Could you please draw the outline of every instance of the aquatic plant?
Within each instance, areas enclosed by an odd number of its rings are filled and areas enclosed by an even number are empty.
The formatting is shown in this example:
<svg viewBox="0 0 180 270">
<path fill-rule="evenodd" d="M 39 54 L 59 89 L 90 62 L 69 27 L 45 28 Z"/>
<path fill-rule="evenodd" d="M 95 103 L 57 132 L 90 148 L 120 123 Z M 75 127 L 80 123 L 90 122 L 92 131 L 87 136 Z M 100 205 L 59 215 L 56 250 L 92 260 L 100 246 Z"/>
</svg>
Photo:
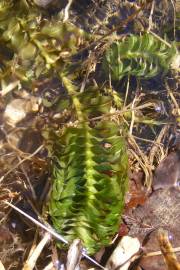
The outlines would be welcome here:
<svg viewBox="0 0 180 270">
<path fill-rule="evenodd" d="M 80 238 L 83 242 L 89 253 L 92 254 L 102 246 L 108 244 L 112 235 L 117 232 L 124 203 L 124 197 L 127 186 L 127 182 L 128 161 L 124 136 L 120 132 L 119 126 L 115 122 L 108 120 L 103 120 L 90 124 L 91 117 L 95 115 L 101 115 L 108 112 L 112 104 L 110 97 L 104 96 L 96 89 L 91 88 L 82 93 L 75 93 L 73 84 L 65 77 L 62 79 L 66 88 L 71 94 L 77 117 L 78 123 L 71 127 L 67 127 L 54 145 L 54 155 L 53 176 L 54 180 L 51 197 L 50 206 L 50 213 L 55 228 L 65 236 L 69 240 Z"/>
<path fill-rule="evenodd" d="M 50 76 L 55 74 L 64 68 L 64 64 L 66 58 L 77 52 L 77 47 L 78 49 L 82 41 L 89 38 L 89 35 L 74 25 L 69 22 L 62 22 L 58 14 L 53 16 L 52 18 L 48 18 L 47 12 L 26 1 L 20 0 L 18 1 L 0 2 L 0 82 L 5 81 L 7 85 L 12 80 L 18 79 L 22 82 L 26 82 L 28 85 L 32 81 L 44 76 Z"/>
<path fill-rule="evenodd" d="M 8 85 L 11 81 L 19 80 L 20 84 L 30 85 L 34 81 L 40 78 L 46 78 L 53 75 L 60 79 L 68 94 L 69 110 L 73 116 L 73 122 L 68 127 L 64 126 L 56 130 L 51 130 L 53 140 L 50 154 L 52 158 L 52 191 L 50 196 L 49 211 L 54 227 L 70 241 L 76 238 L 80 238 L 91 255 L 101 247 L 108 244 L 112 236 L 117 232 L 124 204 L 124 196 L 127 189 L 128 179 L 127 175 L 128 169 L 128 162 L 123 123 L 117 123 L 108 114 L 112 107 L 121 106 L 121 100 L 116 92 L 101 90 L 97 87 L 88 86 L 82 93 L 71 81 L 69 77 L 76 77 L 75 73 L 80 73 L 81 67 L 73 65 L 73 73 L 71 62 L 73 55 L 77 53 L 83 43 L 84 48 L 89 39 L 94 41 L 94 37 L 69 22 L 63 22 L 58 14 L 50 16 L 46 10 L 39 8 L 31 1 L 22 0 L 16 1 L 0 1 L 0 77 L 1 85 Z M 140 36 L 131 35 L 123 40 L 114 43 L 108 48 L 104 57 L 103 65 L 107 73 L 111 74 L 112 78 L 118 80 L 127 75 L 132 75 L 143 78 L 149 78 L 170 67 L 172 57 L 176 52 L 174 47 L 169 48 L 166 44 L 148 34 Z M 98 121 L 93 119 L 99 116 Z"/>
<path fill-rule="evenodd" d="M 124 202 L 124 196 L 127 185 L 127 157 L 125 140 L 119 130 L 118 124 L 108 119 L 101 121 L 91 122 L 92 117 L 108 113 L 112 105 L 112 97 L 106 94 L 102 94 L 99 89 L 91 87 L 80 93 L 71 82 L 65 71 L 70 72 L 66 60 L 70 56 L 76 53 L 82 41 L 89 39 L 89 35 L 69 22 L 63 23 L 57 14 L 47 19 L 48 14 L 27 1 L 11 1 L 7 2 L 1 1 L 0 10 L 1 15 L 0 20 L 0 56 L 0 75 L 1 85 L 8 85 L 11 81 L 18 80 L 22 84 L 30 86 L 33 81 L 54 75 L 62 81 L 67 91 L 72 104 L 69 108 L 78 122 L 71 127 L 63 128 L 57 136 L 56 131 L 51 131 L 57 137 L 52 142 L 52 157 L 53 185 L 49 207 L 49 211 L 55 228 L 65 236 L 69 241 L 77 237 L 82 239 L 83 243 L 90 253 L 94 253 L 100 246 L 108 244 L 110 238 L 117 230 Z"/>
<path fill-rule="evenodd" d="M 151 78 L 157 75 L 162 71 L 165 72 L 169 70 L 171 66 L 173 59 L 177 52 L 175 46 L 173 45 L 170 47 L 164 42 L 158 39 L 151 34 L 147 33 L 140 36 L 135 35 L 131 35 L 120 41 L 115 42 L 108 48 L 104 57 L 103 63 L 103 67 L 106 73 L 110 74 L 113 80 L 119 80 L 123 77 L 128 75 L 132 75 L 140 78 L 145 79 Z"/>
</svg>

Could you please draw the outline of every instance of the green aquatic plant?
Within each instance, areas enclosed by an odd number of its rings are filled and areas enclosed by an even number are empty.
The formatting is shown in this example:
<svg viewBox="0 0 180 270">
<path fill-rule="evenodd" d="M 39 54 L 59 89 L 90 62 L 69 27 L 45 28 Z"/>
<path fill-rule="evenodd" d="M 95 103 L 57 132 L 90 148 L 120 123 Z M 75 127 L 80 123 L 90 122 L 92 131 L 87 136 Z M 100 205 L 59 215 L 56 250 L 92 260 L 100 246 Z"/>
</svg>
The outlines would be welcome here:
<svg viewBox="0 0 180 270">
<path fill-rule="evenodd" d="M 10 1 L 3 5 L 4 0 L 0 2 L 0 77 L 1 83 L 3 79 L 8 84 L 9 79 L 18 79 L 22 82 L 24 81 L 28 83 L 39 78 L 40 77 L 53 75 L 63 69 L 66 58 L 77 52 L 77 50 L 83 41 L 89 39 L 89 35 L 74 25 L 69 22 L 62 22 L 58 14 L 50 18 L 46 11 L 36 7 L 35 5 L 31 5 L 26 1 L 21 0 L 17 1 Z"/>
<path fill-rule="evenodd" d="M 164 42 L 158 39 L 150 34 L 146 33 L 141 36 L 131 35 L 123 40 L 114 42 L 107 50 L 103 62 L 103 67 L 106 73 L 110 74 L 113 80 L 119 80 L 125 76 L 129 75 L 133 75 L 140 78 L 147 79 L 155 76 L 162 71 L 167 71 L 171 66 L 173 59 L 177 52 L 175 46 L 173 45 L 170 47 Z"/>
<path fill-rule="evenodd" d="M 123 103 L 117 92 L 110 89 L 90 87 L 85 88 L 84 92 L 80 92 L 70 80 L 70 76 L 75 77 L 82 73 L 81 66 L 77 64 L 72 56 L 78 53 L 82 43 L 84 49 L 89 41 L 98 38 L 87 33 L 69 22 L 63 22 L 59 14 L 52 15 L 48 14 L 48 10 L 37 7 L 32 1 L 20 0 L 12 0 L 4 1 L 0 0 L 0 79 L 1 85 L 7 85 L 16 82 L 29 86 L 38 79 L 54 76 L 61 80 L 67 92 L 67 100 L 61 101 L 69 110 L 73 120 L 71 124 L 62 127 L 58 130 L 51 130 L 53 140 L 51 145 L 52 167 L 52 188 L 49 205 L 49 212 L 55 229 L 64 235 L 68 241 L 80 238 L 90 254 L 94 254 L 101 246 L 108 245 L 111 237 L 117 232 L 124 205 L 124 198 L 128 183 L 128 161 L 123 124 L 112 119 L 108 112 L 114 107 L 120 109 Z M 158 40 L 149 34 L 139 36 L 132 35 L 120 42 L 113 43 L 106 53 L 103 64 L 106 72 L 110 73 L 113 79 L 119 79 L 126 75 L 134 75 L 138 77 L 148 78 L 157 75 L 162 69 L 167 70 L 176 51 L 174 47 L 169 48 L 166 44 Z"/>
<path fill-rule="evenodd" d="M 78 121 L 76 125 L 65 128 L 62 134 L 58 136 L 54 145 L 53 184 L 50 203 L 49 207 L 54 227 L 60 232 L 70 241 L 76 238 L 80 238 L 90 254 L 95 253 L 100 247 L 109 243 L 111 237 L 117 231 L 124 204 L 124 197 L 127 187 L 127 182 L 128 160 L 124 136 L 120 132 L 118 124 L 108 119 L 99 121 L 95 123 L 91 123 L 91 118 L 96 115 L 102 115 L 110 110 L 112 103 L 110 97 L 104 96 L 96 89 L 90 89 L 82 93 L 76 93 L 72 84 L 67 78 L 63 77 L 62 80 L 73 100 L 74 107 Z"/>
<path fill-rule="evenodd" d="M 113 102 L 113 96 L 117 101 L 117 95 L 113 94 L 103 93 L 98 89 L 91 87 L 80 93 L 65 74 L 65 69 L 70 73 L 69 66 L 71 65 L 69 57 L 78 52 L 78 48 L 89 40 L 89 35 L 69 22 L 63 23 L 58 14 L 49 17 L 47 10 L 43 10 L 34 5 L 32 1 L 21 0 L 17 1 L 0 1 L 0 77 L 1 85 L 7 85 L 14 81 L 29 87 L 33 81 L 54 75 L 60 79 L 68 92 L 69 108 L 74 118 L 73 126 L 60 129 L 60 135 L 52 131 L 54 138 L 52 142 L 51 153 L 53 157 L 52 169 L 53 173 L 53 184 L 49 207 L 49 211 L 55 228 L 69 240 L 80 237 L 90 253 L 94 253 L 98 248 L 109 243 L 110 237 L 117 231 L 124 203 L 124 196 L 127 186 L 127 174 L 128 166 L 125 140 L 118 124 L 108 119 L 101 120 L 93 122 L 91 118 L 109 113 Z"/>
</svg>

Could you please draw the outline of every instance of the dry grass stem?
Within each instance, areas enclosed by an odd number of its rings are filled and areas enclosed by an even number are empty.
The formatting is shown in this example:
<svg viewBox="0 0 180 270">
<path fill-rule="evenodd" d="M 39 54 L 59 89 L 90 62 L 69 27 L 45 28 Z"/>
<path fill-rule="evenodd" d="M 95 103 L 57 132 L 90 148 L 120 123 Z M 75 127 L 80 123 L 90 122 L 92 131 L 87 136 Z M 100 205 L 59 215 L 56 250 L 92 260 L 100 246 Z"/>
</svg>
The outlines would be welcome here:
<svg viewBox="0 0 180 270">
<path fill-rule="evenodd" d="M 21 164 L 20 167 L 22 171 L 26 178 L 26 180 L 28 184 L 30 190 L 33 198 L 36 202 L 37 198 L 35 191 L 31 182 L 27 174 L 25 169 L 24 168 L 23 164 Z M 18 155 L 18 159 L 20 163 L 22 160 Z"/>
<path fill-rule="evenodd" d="M 12 91 L 17 87 L 20 85 L 20 81 L 18 79 L 17 81 L 13 81 L 15 82 L 10 83 L 6 86 L 7 85 L 2 85 L 1 93 L 0 96 L 4 96 L 8 94 L 8 93 Z"/>
<path fill-rule="evenodd" d="M 55 270 L 58 269 L 54 267 L 53 262 L 51 262 L 44 268 L 42 269 L 45 270 Z"/>
<path fill-rule="evenodd" d="M 151 186 L 152 178 L 152 166 L 149 162 L 148 158 L 141 150 L 135 140 L 134 136 L 133 136 L 129 134 L 129 135 L 128 139 L 130 144 L 133 149 L 129 149 L 129 152 L 133 155 L 135 159 L 139 164 L 140 166 L 143 170 L 145 174 L 145 182 L 148 188 L 152 187 Z"/>
<path fill-rule="evenodd" d="M 158 143 L 157 141 L 152 140 L 143 138 L 133 135 L 134 138 L 138 140 L 151 143 L 160 147 L 160 146 L 163 147 L 163 144 L 162 143 Z"/>
<path fill-rule="evenodd" d="M 171 44 L 167 42 L 167 41 L 163 39 L 155 33 L 153 31 L 150 30 L 146 32 L 152 33 L 151 34 L 162 42 L 170 48 L 171 48 Z"/>
<path fill-rule="evenodd" d="M 135 119 L 135 112 L 134 108 L 136 104 L 137 100 L 137 98 L 135 97 L 132 103 L 131 107 L 132 111 L 131 116 L 131 121 L 129 130 L 129 134 L 132 135 L 134 125 Z"/>
<path fill-rule="evenodd" d="M 152 30 L 150 29 L 153 28 L 153 18 L 152 20 L 154 10 L 155 2 L 154 0 L 153 0 L 151 5 L 151 9 L 149 17 L 149 25 L 147 31 L 148 31 Z"/>
<path fill-rule="evenodd" d="M 68 0 L 68 4 L 65 6 L 64 11 L 64 15 L 63 22 L 67 21 L 69 18 L 69 10 L 73 2 L 73 0 Z"/>
<path fill-rule="evenodd" d="M 126 87 L 126 91 L 124 101 L 124 106 L 122 107 L 126 107 L 127 100 L 129 93 L 130 80 L 130 76 L 128 75 L 127 83 Z"/>
<path fill-rule="evenodd" d="M 68 240 L 67 242 L 62 236 L 55 232 L 53 228 L 51 228 L 50 224 L 49 227 L 46 226 L 26 213 L 19 208 L 12 204 L 6 201 L 4 203 L 11 207 L 18 212 L 30 220 L 35 224 L 45 230 L 50 233 L 59 240 L 66 244 L 68 244 Z"/>
<path fill-rule="evenodd" d="M 155 144 L 154 144 L 150 151 L 149 156 L 149 160 L 152 167 L 154 163 L 154 159 L 158 152 L 159 149 L 161 151 L 161 155 L 158 159 L 160 162 L 165 156 L 164 150 L 161 144 L 161 142 L 164 136 L 165 136 L 169 129 L 169 125 L 165 125 L 161 130 L 155 142 L 157 143 Z"/>
<path fill-rule="evenodd" d="M 136 107 L 132 106 L 132 103 L 127 105 L 126 107 L 119 111 L 119 110 L 112 113 L 109 113 L 105 114 L 102 116 L 92 117 L 94 118 L 89 119 L 89 121 L 94 121 L 99 120 L 103 118 L 110 117 L 116 115 L 120 115 L 120 116 L 125 114 L 126 113 L 134 111 L 136 111 L 147 108 L 151 108 L 155 106 L 157 104 L 155 104 L 151 102 L 148 102 L 144 104 Z"/>
<path fill-rule="evenodd" d="M 176 10 L 175 5 L 173 0 L 170 0 L 173 7 L 173 29 L 174 39 L 176 39 Z"/>
<path fill-rule="evenodd" d="M 31 254 L 28 258 L 24 265 L 23 269 L 21 270 L 32 270 L 34 268 L 38 258 L 39 258 L 40 255 L 43 249 L 48 242 L 49 242 L 50 238 L 50 233 L 46 232 L 43 237 L 42 239 Z"/>
<path fill-rule="evenodd" d="M 175 97 L 174 96 L 174 95 L 167 82 L 167 80 L 165 83 L 167 91 L 172 101 L 172 103 L 173 103 L 176 110 L 178 114 L 179 117 L 180 115 L 180 108 L 178 102 L 177 102 Z"/>
<path fill-rule="evenodd" d="M 12 172 L 17 168 L 24 162 L 27 160 L 29 160 L 34 156 L 41 150 L 42 150 L 44 146 L 42 145 L 38 147 L 34 152 L 23 159 L 19 162 L 7 172 L 0 178 L 0 183 Z"/>
<path fill-rule="evenodd" d="M 161 251 L 158 251 L 154 252 L 150 252 L 144 255 L 144 257 L 160 256 L 162 255 L 162 252 Z M 177 248 L 172 248 L 172 252 L 176 253 L 180 253 L 180 247 L 175 247 Z"/>
</svg>

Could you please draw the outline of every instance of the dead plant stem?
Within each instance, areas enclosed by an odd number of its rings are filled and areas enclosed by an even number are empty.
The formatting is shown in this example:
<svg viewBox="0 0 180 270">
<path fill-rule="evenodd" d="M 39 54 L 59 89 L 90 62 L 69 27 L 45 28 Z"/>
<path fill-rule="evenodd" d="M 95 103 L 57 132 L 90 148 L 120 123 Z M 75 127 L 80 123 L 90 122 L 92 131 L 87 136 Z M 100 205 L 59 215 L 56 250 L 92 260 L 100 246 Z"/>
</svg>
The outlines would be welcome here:
<svg viewBox="0 0 180 270">
<path fill-rule="evenodd" d="M 45 245 L 49 242 L 50 238 L 50 233 L 48 232 L 46 232 L 43 237 L 42 239 L 31 254 L 30 256 L 25 263 L 23 269 L 21 270 L 32 270 L 35 266 L 36 262 L 42 251 Z"/>
<path fill-rule="evenodd" d="M 31 154 L 26 157 L 20 161 L 13 167 L 0 178 L 0 183 L 12 172 L 24 162 L 25 162 L 25 161 L 30 159 L 38 153 L 43 147 L 43 145 L 40 146 Z"/>
<path fill-rule="evenodd" d="M 162 42 L 167 46 L 170 48 L 171 48 L 171 44 L 167 42 L 167 41 L 163 39 L 155 33 L 152 31 L 150 30 L 146 32 L 150 33 L 155 37 Z"/>
<path fill-rule="evenodd" d="M 129 88 L 130 76 L 128 75 L 127 83 L 126 88 L 126 92 L 124 102 L 124 107 L 125 107 L 127 102 L 127 98 L 129 94 Z"/>
<path fill-rule="evenodd" d="M 161 251 L 157 251 L 155 252 L 150 252 L 144 255 L 144 257 L 147 257 L 158 256 L 162 255 L 162 252 Z M 177 248 L 173 248 L 172 251 L 172 252 L 177 253 L 179 253 L 180 251 L 180 247 L 175 247 Z"/>
<path fill-rule="evenodd" d="M 169 129 L 169 125 L 165 125 L 161 130 L 156 140 L 156 144 L 154 144 L 154 145 L 151 149 L 150 153 L 149 154 L 149 160 L 152 167 L 153 165 L 155 156 L 156 156 L 158 148 L 162 149 L 161 142 L 166 133 Z M 162 160 L 164 158 L 165 154 L 159 159 Z M 163 153 L 163 149 L 161 152 Z"/>
<path fill-rule="evenodd" d="M 155 2 L 154 0 L 152 2 L 151 9 L 149 17 L 149 22 L 148 31 L 150 31 L 153 25 L 153 18 L 152 20 L 154 10 Z"/>
</svg>

